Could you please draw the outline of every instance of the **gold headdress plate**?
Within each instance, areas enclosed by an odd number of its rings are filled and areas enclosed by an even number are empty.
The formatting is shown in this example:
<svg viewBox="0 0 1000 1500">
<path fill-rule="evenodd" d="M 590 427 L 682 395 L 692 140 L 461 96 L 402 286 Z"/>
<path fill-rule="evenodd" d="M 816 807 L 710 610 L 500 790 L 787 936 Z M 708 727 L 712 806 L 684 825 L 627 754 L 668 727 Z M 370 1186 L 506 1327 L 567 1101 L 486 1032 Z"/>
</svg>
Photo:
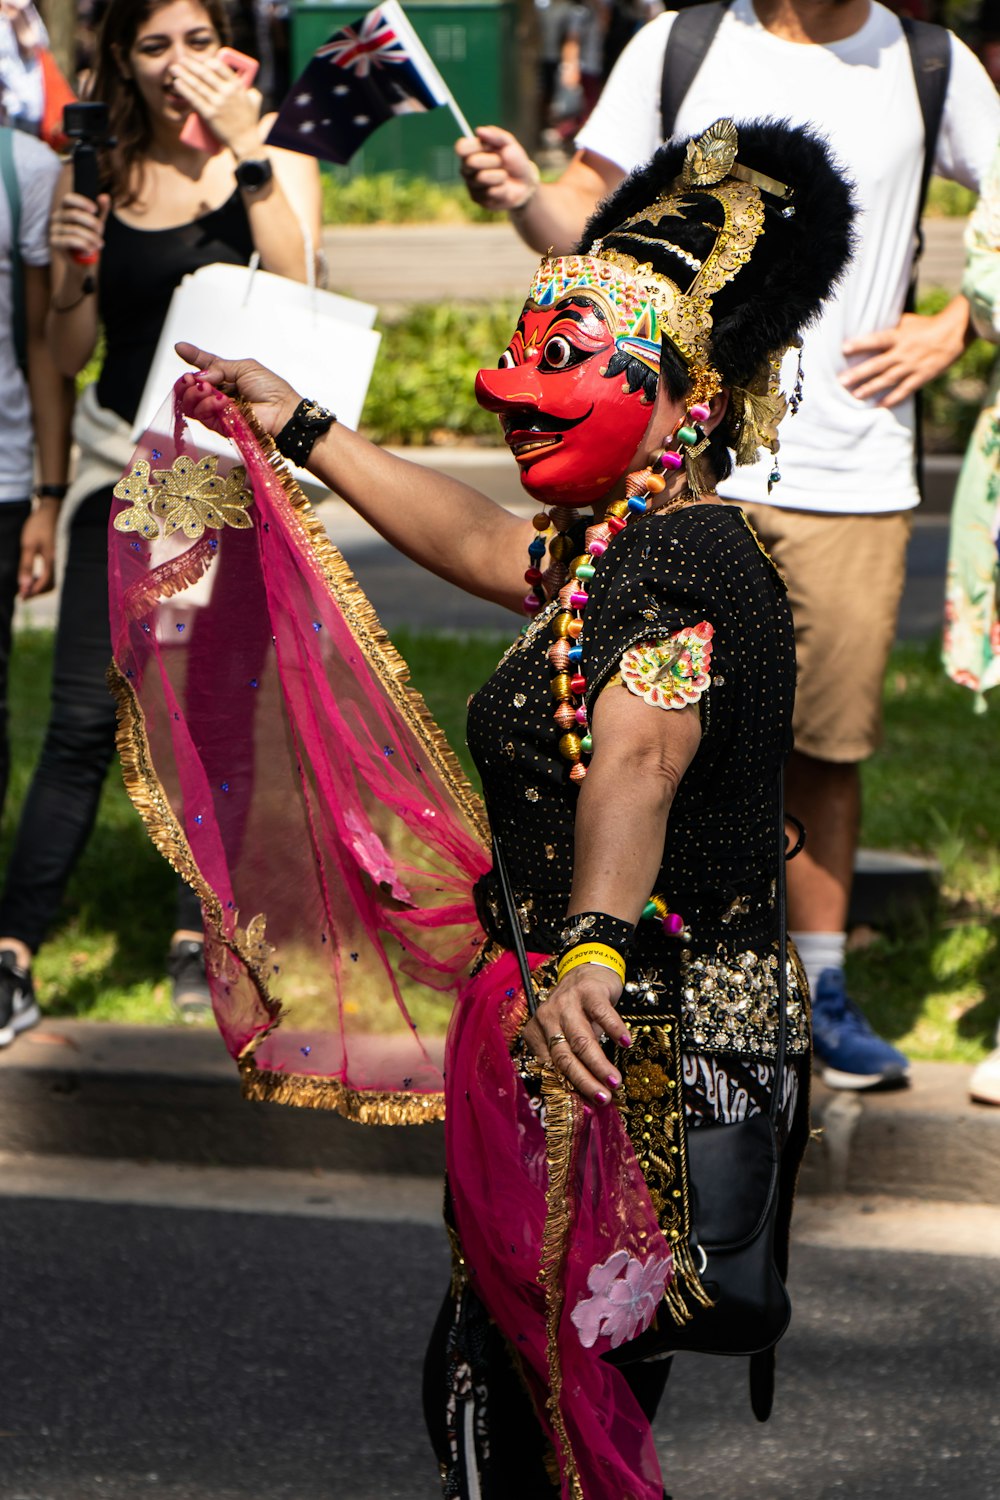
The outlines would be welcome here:
<svg viewBox="0 0 1000 1500">
<path fill-rule="evenodd" d="M 681 175 L 656 199 L 589 247 L 589 255 L 618 266 L 635 281 L 640 298 L 654 308 L 660 329 L 676 347 L 688 367 L 692 382 L 692 400 L 707 401 L 722 388 L 722 380 L 711 361 L 712 306 L 714 297 L 750 260 L 755 242 L 765 229 L 762 192 L 788 201 L 792 190 L 738 163 L 738 133 L 732 120 L 719 120 L 688 145 Z M 722 209 L 722 222 L 710 251 L 701 264 L 677 246 L 674 252 L 696 270 L 690 284 L 683 290 L 649 262 L 607 244 L 619 236 L 633 243 L 644 238 L 638 225 L 659 225 L 664 217 L 684 218 L 698 212 L 698 200 L 707 196 L 715 199 Z M 665 240 L 647 240 L 660 248 Z M 779 363 L 784 350 L 775 352 Z"/>
</svg>

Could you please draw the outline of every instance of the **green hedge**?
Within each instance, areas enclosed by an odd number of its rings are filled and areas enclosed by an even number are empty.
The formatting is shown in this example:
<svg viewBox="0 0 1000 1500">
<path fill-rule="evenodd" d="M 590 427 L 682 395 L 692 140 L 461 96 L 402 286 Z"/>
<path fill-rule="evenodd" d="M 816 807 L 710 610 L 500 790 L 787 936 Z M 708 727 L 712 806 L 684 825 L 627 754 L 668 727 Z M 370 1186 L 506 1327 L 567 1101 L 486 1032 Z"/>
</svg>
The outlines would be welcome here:
<svg viewBox="0 0 1000 1500">
<path fill-rule="evenodd" d="M 322 175 L 324 224 L 349 225 L 470 222 L 502 222 L 502 216 L 483 210 L 473 203 L 461 183 L 442 184 L 404 173 L 384 173 L 351 177 L 343 169 L 325 168 Z M 955 183 L 939 178 L 932 178 L 925 212 L 932 217 L 964 217 L 970 213 L 976 194 Z M 546 178 L 559 174 L 545 173 Z"/>
<path fill-rule="evenodd" d="M 380 321 L 384 339 L 363 414 L 363 429 L 379 443 L 420 444 L 466 440 L 489 444 L 501 444 L 497 419 L 477 406 L 473 389 L 476 370 L 495 365 L 515 326 L 520 304 L 515 301 L 473 305 L 448 303 L 414 306 L 393 318 Z M 950 369 L 927 386 L 924 398 L 925 445 L 932 452 L 963 452 L 975 422 L 997 351 L 993 345 L 977 339 Z M 939 288 L 920 297 L 920 312 L 935 313 L 949 300 L 949 294 Z"/>
</svg>

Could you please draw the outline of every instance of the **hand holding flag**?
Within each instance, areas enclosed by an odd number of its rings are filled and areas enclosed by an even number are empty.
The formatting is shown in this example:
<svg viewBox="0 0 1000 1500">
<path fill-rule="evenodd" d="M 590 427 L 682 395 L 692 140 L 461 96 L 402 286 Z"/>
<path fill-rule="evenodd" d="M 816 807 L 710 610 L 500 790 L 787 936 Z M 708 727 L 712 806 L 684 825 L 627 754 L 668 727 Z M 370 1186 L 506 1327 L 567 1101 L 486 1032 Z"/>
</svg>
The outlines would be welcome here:
<svg viewBox="0 0 1000 1500">
<path fill-rule="evenodd" d="M 333 35 L 315 54 L 283 104 L 268 136 L 268 143 L 338 163 L 346 163 L 380 125 L 401 114 L 426 111 L 442 105 L 449 107 L 463 135 L 473 134 L 448 87 L 404 13 L 398 0 L 388 0 Z"/>
</svg>

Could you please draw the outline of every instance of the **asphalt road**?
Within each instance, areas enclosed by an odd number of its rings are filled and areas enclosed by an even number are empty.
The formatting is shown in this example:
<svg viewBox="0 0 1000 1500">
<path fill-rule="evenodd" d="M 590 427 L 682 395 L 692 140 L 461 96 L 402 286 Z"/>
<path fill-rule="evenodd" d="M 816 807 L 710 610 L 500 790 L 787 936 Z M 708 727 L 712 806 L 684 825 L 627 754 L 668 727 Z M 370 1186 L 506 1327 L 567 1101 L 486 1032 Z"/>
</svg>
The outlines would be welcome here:
<svg viewBox="0 0 1000 1500">
<path fill-rule="evenodd" d="M 447 1275 L 444 1234 L 428 1222 L 391 1222 L 0 1197 L 0 1262 L 4 1269 L 0 1335 L 0 1495 L 5 1500 L 437 1500 L 435 1470 L 422 1430 L 418 1390 L 422 1347 Z M 667 1480 L 676 1500 L 996 1500 L 1000 1495 L 1000 1259 L 804 1246 L 795 1255 L 796 1319 L 782 1349 L 777 1415 L 762 1429 L 749 1414 L 742 1361 L 689 1359 L 678 1365 L 658 1429 Z"/>
</svg>

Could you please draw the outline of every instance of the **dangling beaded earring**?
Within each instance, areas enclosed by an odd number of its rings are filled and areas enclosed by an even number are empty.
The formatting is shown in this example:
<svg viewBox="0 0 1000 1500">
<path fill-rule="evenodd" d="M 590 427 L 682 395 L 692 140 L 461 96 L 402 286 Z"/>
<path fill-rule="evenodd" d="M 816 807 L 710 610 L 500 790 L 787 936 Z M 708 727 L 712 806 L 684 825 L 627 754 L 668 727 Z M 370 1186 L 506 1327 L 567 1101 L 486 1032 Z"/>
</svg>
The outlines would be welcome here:
<svg viewBox="0 0 1000 1500">
<path fill-rule="evenodd" d="M 695 498 L 700 498 L 705 492 L 702 480 L 699 458 L 708 446 L 710 441 L 701 424 L 709 418 L 710 410 L 707 404 L 699 402 L 692 405 L 688 413 L 687 423 L 678 430 L 677 437 L 685 449 L 683 456 L 688 489 Z"/>
<path fill-rule="evenodd" d="M 803 397 L 804 374 L 802 358 L 803 343 L 800 338 L 795 345 L 797 352 L 797 365 L 796 376 L 791 396 L 789 400 L 789 412 L 792 416 L 796 415 Z"/>
<path fill-rule="evenodd" d="M 781 481 L 781 475 L 777 456 L 780 444 L 775 438 L 770 446 L 770 450 L 772 454 L 772 467 L 768 476 L 767 487 L 769 496 L 775 485 Z"/>
</svg>

